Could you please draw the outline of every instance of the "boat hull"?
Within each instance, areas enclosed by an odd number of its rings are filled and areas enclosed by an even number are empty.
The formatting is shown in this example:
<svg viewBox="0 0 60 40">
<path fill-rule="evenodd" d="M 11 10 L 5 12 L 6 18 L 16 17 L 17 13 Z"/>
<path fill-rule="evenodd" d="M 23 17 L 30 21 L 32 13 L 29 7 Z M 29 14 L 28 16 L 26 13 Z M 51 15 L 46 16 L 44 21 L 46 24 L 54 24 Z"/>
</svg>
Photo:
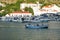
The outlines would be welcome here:
<svg viewBox="0 0 60 40">
<path fill-rule="evenodd" d="M 29 25 L 25 25 L 26 28 L 33 29 L 47 29 L 49 27 L 47 26 L 35 26 Z"/>
</svg>

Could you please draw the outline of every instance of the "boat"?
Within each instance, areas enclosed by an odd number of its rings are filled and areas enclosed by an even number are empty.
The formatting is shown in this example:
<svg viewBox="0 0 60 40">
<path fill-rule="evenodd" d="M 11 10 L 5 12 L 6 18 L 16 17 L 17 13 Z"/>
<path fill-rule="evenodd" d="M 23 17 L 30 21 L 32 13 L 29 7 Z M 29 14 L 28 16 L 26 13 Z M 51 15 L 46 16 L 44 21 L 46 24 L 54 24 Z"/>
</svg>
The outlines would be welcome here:
<svg viewBox="0 0 60 40">
<path fill-rule="evenodd" d="M 26 24 L 25 27 L 31 29 L 47 29 L 48 27 L 48 25 L 43 24 L 39 25 L 39 24 L 34 25 L 30 24 Z"/>
</svg>

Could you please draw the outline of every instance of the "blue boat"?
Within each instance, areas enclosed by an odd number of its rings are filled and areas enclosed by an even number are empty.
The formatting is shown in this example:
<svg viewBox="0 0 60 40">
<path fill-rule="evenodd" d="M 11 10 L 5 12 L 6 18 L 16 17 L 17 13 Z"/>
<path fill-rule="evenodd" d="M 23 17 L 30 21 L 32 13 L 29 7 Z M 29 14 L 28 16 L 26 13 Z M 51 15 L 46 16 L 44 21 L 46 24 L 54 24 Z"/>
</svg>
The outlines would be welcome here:
<svg viewBox="0 0 60 40">
<path fill-rule="evenodd" d="M 48 27 L 48 25 L 45 25 L 41 24 L 43 25 L 35 24 L 37 25 L 28 24 L 24 26 L 27 28 L 32 29 L 47 29 Z"/>
</svg>

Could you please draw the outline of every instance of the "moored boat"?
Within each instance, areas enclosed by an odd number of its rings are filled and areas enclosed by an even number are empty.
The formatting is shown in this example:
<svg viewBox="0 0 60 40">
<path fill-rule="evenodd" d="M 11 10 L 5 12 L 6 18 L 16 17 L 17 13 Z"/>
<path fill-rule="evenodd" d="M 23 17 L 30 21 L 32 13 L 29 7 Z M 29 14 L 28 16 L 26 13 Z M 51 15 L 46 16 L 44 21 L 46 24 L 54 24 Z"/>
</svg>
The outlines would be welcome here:
<svg viewBox="0 0 60 40">
<path fill-rule="evenodd" d="M 47 29 L 48 27 L 48 25 L 40 24 L 42 25 L 36 24 L 37 25 L 28 24 L 24 26 L 27 28 L 32 29 Z"/>
</svg>

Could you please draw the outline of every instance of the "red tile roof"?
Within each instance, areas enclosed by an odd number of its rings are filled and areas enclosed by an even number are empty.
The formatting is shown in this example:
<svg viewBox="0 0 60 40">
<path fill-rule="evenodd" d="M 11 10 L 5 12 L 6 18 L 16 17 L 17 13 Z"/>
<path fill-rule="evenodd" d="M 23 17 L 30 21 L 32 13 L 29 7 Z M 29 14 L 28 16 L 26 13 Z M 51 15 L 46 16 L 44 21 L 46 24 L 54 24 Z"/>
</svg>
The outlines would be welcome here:
<svg viewBox="0 0 60 40">
<path fill-rule="evenodd" d="M 27 11 L 23 11 L 25 12 L 21 11 L 16 11 L 12 13 L 30 13 Z"/>
<path fill-rule="evenodd" d="M 27 11 L 22 12 L 24 11 L 16 11 L 11 14 L 32 14 Z"/>
<path fill-rule="evenodd" d="M 48 5 L 46 6 L 42 7 L 44 8 L 50 8 L 54 6 L 55 5 Z"/>
</svg>

